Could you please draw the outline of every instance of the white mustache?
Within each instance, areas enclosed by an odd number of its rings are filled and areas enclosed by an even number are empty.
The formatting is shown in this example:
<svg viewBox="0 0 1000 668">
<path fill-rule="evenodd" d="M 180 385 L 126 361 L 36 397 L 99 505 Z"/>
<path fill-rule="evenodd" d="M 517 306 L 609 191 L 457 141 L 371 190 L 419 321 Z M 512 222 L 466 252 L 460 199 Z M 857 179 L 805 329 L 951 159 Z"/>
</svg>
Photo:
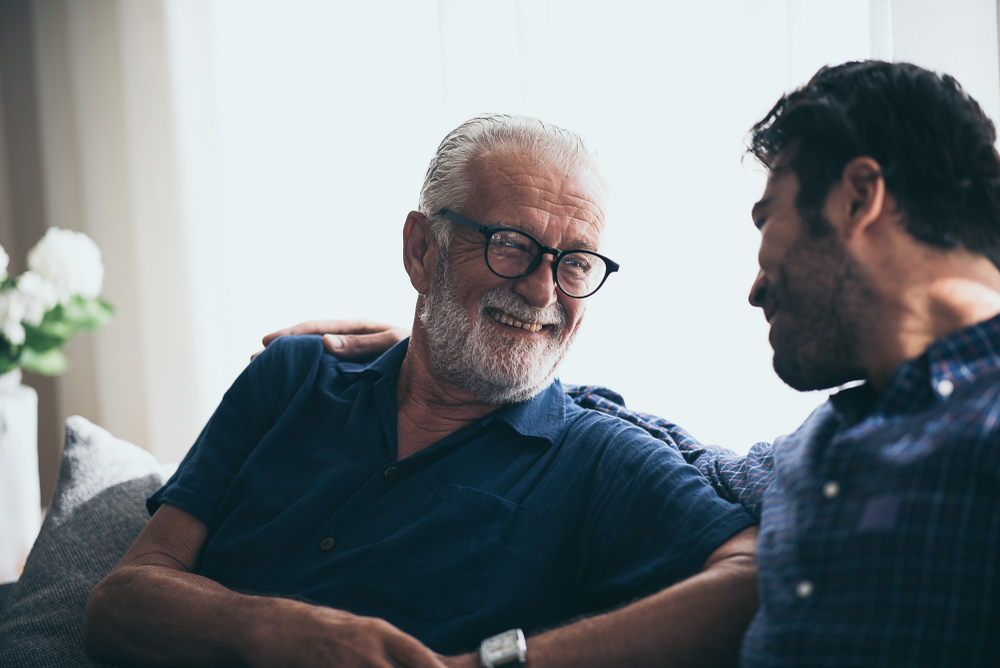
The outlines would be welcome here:
<svg viewBox="0 0 1000 668">
<path fill-rule="evenodd" d="M 480 298 L 477 306 L 481 315 L 486 315 L 484 311 L 487 307 L 500 310 L 526 323 L 549 325 L 559 331 L 567 325 L 568 317 L 563 307 L 558 301 L 548 307 L 540 309 L 529 306 L 522 297 L 516 294 L 510 285 L 502 285 L 488 291 Z"/>
</svg>

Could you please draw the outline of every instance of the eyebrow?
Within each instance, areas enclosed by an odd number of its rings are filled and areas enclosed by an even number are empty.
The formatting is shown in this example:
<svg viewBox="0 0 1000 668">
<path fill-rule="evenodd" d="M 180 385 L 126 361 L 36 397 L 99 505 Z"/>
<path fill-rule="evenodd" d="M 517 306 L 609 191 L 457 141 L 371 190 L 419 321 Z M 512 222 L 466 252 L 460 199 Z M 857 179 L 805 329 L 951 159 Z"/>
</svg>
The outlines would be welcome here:
<svg viewBox="0 0 1000 668">
<path fill-rule="evenodd" d="M 578 244 L 563 248 L 556 249 L 562 251 L 568 251 L 583 250 L 593 252 L 600 252 L 600 247 L 586 240 L 580 240 Z M 518 222 L 514 225 L 505 223 L 494 223 L 484 224 L 488 227 L 498 227 L 513 230 L 527 235 L 538 240 L 534 235 L 523 228 L 523 223 Z"/>
<path fill-rule="evenodd" d="M 581 243 L 567 250 L 585 250 L 594 252 L 598 252 L 600 250 L 599 247 L 593 244 L 588 241 L 582 241 Z"/>
</svg>

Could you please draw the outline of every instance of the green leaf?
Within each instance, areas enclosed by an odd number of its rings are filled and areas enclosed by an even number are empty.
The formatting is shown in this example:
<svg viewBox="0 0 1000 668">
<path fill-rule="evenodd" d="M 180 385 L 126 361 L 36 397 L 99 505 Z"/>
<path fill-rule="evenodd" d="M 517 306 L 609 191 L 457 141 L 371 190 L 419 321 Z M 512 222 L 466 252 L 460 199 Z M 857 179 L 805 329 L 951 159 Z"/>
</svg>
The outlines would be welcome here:
<svg viewBox="0 0 1000 668">
<path fill-rule="evenodd" d="M 0 375 L 8 372 L 18 367 L 17 358 L 7 354 L 3 355 L 0 355 Z"/>
<path fill-rule="evenodd" d="M 68 359 L 58 350 L 51 350 L 44 352 L 38 352 L 29 348 L 23 348 L 21 356 L 21 366 L 26 370 L 35 373 L 48 376 L 56 376 L 65 372 L 68 367 Z"/>
<path fill-rule="evenodd" d="M 40 353 L 61 347 L 73 336 L 77 328 L 73 324 L 63 320 L 50 319 L 47 314 L 46 318 L 36 327 L 25 325 L 25 331 L 26 337 L 23 346 Z"/>
<path fill-rule="evenodd" d="M 46 313 L 41 323 L 36 326 L 25 325 L 26 338 L 24 346 L 40 353 L 60 348 L 79 330 L 92 331 L 105 325 L 113 318 L 114 310 L 110 304 L 100 298 L 86 299 L 76 296 L 66 305 L 57 305 Z"/>
<path fill-rule="evenodd" d="M 105 325 L 111 320 L 114 314 L 114 308 L 107 302 L 101 298 L 90 299 L 74 296 L 69 303 L 63 307 L 63 317 L 76 328 L 92 331 Z"/>
<path fill-rule="evenodd" d="M 21 354 L 21 348 L 14 346 L 4 337 L 0 335 L 0 375 L 18 367 Z"/>
</svg>

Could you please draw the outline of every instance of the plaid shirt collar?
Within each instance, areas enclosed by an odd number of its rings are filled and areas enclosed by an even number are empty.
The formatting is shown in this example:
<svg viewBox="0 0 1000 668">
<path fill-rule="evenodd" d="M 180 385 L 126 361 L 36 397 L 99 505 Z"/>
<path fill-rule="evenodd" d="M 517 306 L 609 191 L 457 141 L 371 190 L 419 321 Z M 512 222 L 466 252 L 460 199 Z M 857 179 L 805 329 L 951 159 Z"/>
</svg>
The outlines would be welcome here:
<svg viewBox="0 0 1000 668">
<path fill-rule="evenodd" d="M 852 425 L 871 415 L 890 416 L 917 412 L 939 401 L 946 400 L 1000 366 L 1000 314 L 933 341 L 922 354 L 903 363 L 894 371 L 885 390 L 879 395 L 867 381 L 859 386 L 839 392 L 831 397 L 831 402 L 844 423 Z"/>
</svg>

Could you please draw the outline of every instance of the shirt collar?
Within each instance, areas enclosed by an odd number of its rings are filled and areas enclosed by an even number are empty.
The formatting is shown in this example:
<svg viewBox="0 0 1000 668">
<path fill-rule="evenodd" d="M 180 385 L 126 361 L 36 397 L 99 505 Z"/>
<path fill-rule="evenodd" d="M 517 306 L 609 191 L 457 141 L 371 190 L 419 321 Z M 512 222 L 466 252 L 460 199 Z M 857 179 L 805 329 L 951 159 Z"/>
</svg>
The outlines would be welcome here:
<svg viewBox="0 0 1000 668">
<path fill-rule="evenodd" d="M 534 397 L 526 401 L 507 405 L 489 417 L 493 419 L 500 419 L 521 435 L 543 438 L 554 444 L 558 438 L 566 419 L 568 398 L 559 380 L 555 379 L 551 384 Z"/>
<path fill-rule="evenodd" d="M 934 340 L 922 354 L 901 364 L 893 373 L 884 391 L 878 396 L 867 382 L 858 387 L 840 392 L 831 397 L 834 407 L 850 422 L 856 422 L 872 412 L 888 415 L 914 412 L 939 401 L 946 401 L 955 393 L 986 375 L 1000 369 L 1000 315 Z"/>
<path fill-rule="evenodd" d="M 501 420 L 521 435 L 544 438 L 554 444 L 559 436 L 567 413 L 567 397 L 559 380 L 555 379 L 552 383 L 536 396 L 526 401 L 506 405 L 480 421 L 484 427 L 493 420 Z M 360 374 L 369 372 L 394 383 L 408 349 L 409 337 L 394 345 L 390 350 L 371 362 L 341 362 L 340 371 L 347 373 Z"/>
</svg>

